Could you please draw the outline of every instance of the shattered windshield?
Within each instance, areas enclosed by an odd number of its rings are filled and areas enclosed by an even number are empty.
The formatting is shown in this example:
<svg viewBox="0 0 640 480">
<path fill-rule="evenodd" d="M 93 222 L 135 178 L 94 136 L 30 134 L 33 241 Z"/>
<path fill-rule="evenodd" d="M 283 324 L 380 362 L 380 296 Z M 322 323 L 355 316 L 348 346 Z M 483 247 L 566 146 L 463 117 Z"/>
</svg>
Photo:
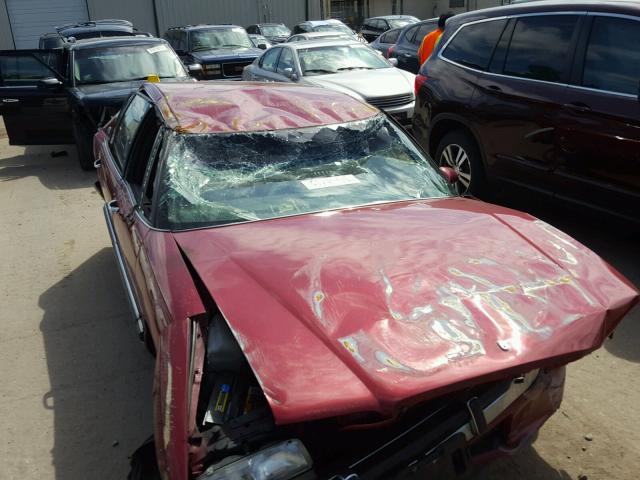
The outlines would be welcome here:
<svg viewBox="0 0 640 480">
<path fill-rule="evenodd" d="M 450 196 L 452 191 L 429 161 L 413 144 L 402 131 L 381 114 L 370 119 L 335 125 L 289 130 L 216 134 L 174 134 L 160 180 L 156 218 L 159 227 L 176 230 L 258 220 L 387 202 Z"/>
</svg>

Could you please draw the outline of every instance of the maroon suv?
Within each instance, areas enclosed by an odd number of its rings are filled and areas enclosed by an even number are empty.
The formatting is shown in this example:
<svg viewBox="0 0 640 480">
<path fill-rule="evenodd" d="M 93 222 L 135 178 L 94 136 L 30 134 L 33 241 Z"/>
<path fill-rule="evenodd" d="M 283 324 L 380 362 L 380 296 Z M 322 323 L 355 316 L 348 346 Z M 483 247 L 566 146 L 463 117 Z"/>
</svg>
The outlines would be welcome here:
<svg viewBox="0 0 640 480">
<path fill-rule="evenodd" d="M 566 203 L 582 205 L 635 222 L 640 220 L 640 106 L 638 100 L 640 69 L 637 53 L 640 42 L 640 4 L 635 2 L 582 1 L 578 2 L 537 2 L 483 10 L 456 16 L 449 20 L 438 51 L 422 67 L 416 79 L 416 104 L 413 124 L 415 136 L 440 164 L 452 166 L 459 172 L 459 191 L 482 194 L 492 184 L 512 185 L 528 192 L 538 192 Z"/>
</svg>

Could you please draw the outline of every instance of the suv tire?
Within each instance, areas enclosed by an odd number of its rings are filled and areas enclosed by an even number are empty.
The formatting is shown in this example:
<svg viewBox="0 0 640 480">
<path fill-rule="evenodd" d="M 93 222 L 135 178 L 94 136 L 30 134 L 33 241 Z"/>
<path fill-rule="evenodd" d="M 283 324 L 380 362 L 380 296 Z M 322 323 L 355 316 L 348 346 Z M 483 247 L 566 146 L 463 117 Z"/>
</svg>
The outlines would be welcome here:
<svg viewBox="0 0 640 480">
<path fill-rule="evenodd" d="M 479 150 L 475 140 L 467 133 L 462 130 L 455 130 L 445 135 L 440 142 L 437 148 L 435 159 L 439 166 L 445 166 L 453 168 L 458 174 L 460 179 L 456 186 L 458 193 L 462 195 L 469 194 L 475 196 L 479 196 L 486 191 L 486 179 Z"/>
<path fill-rule="evenodd" d="M 80 123 L 78 118 L 74 118 L 72 121 L 73 133 L 74 139 L 76 144 L 79 163 L 82 169 L 88 171 L 94 169 L 94 158 L 92 144 L 93 135 L 82 125 Z"/>
</svg>

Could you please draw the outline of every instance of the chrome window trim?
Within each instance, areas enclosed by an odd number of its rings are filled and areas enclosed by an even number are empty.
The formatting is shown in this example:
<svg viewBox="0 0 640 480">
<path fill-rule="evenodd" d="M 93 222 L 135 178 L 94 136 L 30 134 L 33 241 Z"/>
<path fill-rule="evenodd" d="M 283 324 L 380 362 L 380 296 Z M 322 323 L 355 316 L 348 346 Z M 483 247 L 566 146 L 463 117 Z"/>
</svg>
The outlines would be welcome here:
<svg viewBox="0 0 640 480">
<path fill-rule="evenodd" d="M 613 95 L 631 99 L 637 100 L 639 96 L 637 95 L 607 90 L 590 87 L 580 86 L 582 85 L 567 84 L 566 86 L 570 88 L 604 94 L 609 95 Z"/>
</svg>

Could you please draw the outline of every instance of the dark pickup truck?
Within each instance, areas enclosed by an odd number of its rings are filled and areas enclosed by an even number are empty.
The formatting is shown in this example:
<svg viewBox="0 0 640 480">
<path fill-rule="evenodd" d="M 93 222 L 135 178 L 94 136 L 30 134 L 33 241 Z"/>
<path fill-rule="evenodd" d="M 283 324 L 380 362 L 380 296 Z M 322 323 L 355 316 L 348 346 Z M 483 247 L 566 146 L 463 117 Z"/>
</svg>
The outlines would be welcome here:
<svg viewBox="0 0 640 480">
<path fill-rule="evenodd" d="M 126 99 L 146 80 L 189 80 L 189 74 L 169 44 L 161 39 L 149 37 L 110 37 L 65 42 L 61 48 L 49 50 L 14 50 L 0 51 L 0 113 L 3 117 L 11 145 L 32 145 L 76 143 L 80 164 L 83 169 L 93 169 L 92 138 L 97 128 L 117 112 Z"/>
<path fill-rule="evenodd" d="M 262 54 L 262 50 L 255 47 L 246 31 L 243 27 L 232 25 L 190 25 L 168 29 L 164 36 L 180 57 L 185 65 L 189 65 L 191 69 L 200 65 L 201 69 L 200 73 L 193 75 L 200 79 L 207 80 L 223 79 L 230 80 L 239 80 L 242 76 L 244 67 L 250 64 Z"/>
</svg>

